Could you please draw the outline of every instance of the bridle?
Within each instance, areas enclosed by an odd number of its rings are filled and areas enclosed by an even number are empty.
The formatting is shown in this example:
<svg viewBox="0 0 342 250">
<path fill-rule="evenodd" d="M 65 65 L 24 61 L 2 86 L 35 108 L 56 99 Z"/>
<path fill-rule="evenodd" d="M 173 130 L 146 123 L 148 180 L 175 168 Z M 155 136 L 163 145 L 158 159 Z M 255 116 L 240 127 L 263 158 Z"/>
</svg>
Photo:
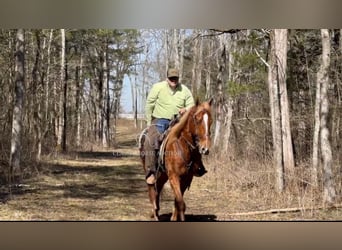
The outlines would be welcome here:
<svg viewBox="0 0 342 250">
<path fill-rule="evenodd" d="M 198 148 L 199 144 L 199 141 L 200 137 L 198 133 L 198 128 L 200 124 L 200 123 L 196 121 L 195 117 L 196 113 L 192 116 L 192 117 L 194 125 L 195 125 L 195 133 L 193 134 L 193 138 L 197 148 Z M 204 121 L 206 128 L 205 127 L 205 132 L 204 137 L 206 141 L 206 144 L 208 144 L 208 140 L 210 136 L 209 129 L 209 124 L 208 126 L 209 118 L 208 120 L 209 114 L 208 116 L 208 111 L 204 110 L 203 118 L 203 120 L 206 114 L 207 116 L 207 120 L 206 122 Z"/>
<path fill-rule="evenodd" d="M 199 140 L 200 136 L 198 134 L 200 123 L 196 121 L 195 114 L 196 116 L 196 113 L 191 116 L 192 121 L 194 124 L 195 129 L 195 133 L 193 135 L 192 133 L 192 138 L 193 142 L 190 142 L 186 137 L 182 135 L 181 138 L 182 139 L 183 139 L 188 146 L 190 151 L 191 152 L 197 149 L 198 151 L 199 149 Z M 176 140 L 176 145 L 180 154 L 181 157 L 186 164 L 188 168 L 190 168 L 193 162 L 190 160 L 190 162 L 187 162 L 184 154 L 182 148 L 179 143 L 179 140 Z M 207 122 L 206 124 L 206 128 L 205 139 L 208 140 L 209 136 L 209 128 Z M 207 111 L 205 111 L 205 112 L 208 116 Z"/>
<path fill-rule="evenodd" d="M 191 143 L 188 139 L 183 136 L 182 137 L 182 138 L 188 145 L 189 146 L 191 151 L 197 149 L 198 149 L 199 145 L 199 139 L 200 137 L 198 131 L 199 130 L 198 128 L 200 125 L 200 123 L 196 121 L 195 114 L 196 116 L 196 113 L 191 116 L 195 129 L 195 133 L 193 134 L 192 135 L 193 142 Z M 207 142 L 210 136 L 209 131 L 209 127 L 207 122 L 206 125 L 206 131 L 204 136 L 207 144 L 209 142 Z M 207 114 L 208 116 L 208 113 L 205 109 L 204 111 L 206 115 Z"/>
</svg>

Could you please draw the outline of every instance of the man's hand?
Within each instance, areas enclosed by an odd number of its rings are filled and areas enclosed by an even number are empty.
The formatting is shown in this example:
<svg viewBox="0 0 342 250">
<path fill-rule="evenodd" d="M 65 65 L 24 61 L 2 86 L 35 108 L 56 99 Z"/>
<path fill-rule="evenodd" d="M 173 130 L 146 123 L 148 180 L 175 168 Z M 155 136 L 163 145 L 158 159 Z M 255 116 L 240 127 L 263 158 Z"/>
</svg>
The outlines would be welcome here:
<svg viewBox="0 0 342 250">
<path fill-rule="evenodd" d="M 182 115 L 186 112 L 186 108 L 182 108 L 179 110 L 179 114 Z"/>
</svg>

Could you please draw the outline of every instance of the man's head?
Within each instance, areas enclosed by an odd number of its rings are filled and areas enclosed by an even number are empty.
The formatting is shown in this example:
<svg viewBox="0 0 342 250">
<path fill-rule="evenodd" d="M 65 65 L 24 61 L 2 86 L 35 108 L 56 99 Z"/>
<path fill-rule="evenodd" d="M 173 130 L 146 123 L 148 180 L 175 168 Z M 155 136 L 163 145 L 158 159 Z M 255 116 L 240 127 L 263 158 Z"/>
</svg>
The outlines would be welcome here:
<svg viewBox="0 0 342 250">
<path fill-rule="evenodd" d="M 168 69 L 167 74 L 167 81 L 169 85 L 172 89 L 175 89 L 177 87 L 179 78 L 179 73 L 178 69 L 173 68 L 169 68 L 171 69 Z"/>
</svg>

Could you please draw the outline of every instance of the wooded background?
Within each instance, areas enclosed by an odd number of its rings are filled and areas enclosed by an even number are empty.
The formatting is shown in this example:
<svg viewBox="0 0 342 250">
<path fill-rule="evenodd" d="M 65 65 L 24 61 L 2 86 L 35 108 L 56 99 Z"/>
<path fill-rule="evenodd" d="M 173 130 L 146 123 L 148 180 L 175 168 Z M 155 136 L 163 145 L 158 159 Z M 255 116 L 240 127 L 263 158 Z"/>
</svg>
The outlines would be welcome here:
<svg viewBox="0 0 342 250">
<path fill-rule="evenodd" d="M 0 127 L 0 165 L 1 185 L 20 181 L 32 175 L 43 156 L 77 150 L 88 150 L 94 147 L 115 148 L 116 121 L 122 107 L 120 101 L 125 77 L 131 80 L 132 108 L 138 126 L 137 114 L 143 112 L 147 94 L 153 83 L 164 79 L 167 67 L 178 67 L 181 73 L 180 81 L 188 86 L 194 95 L 202 100 L 211 97 L 215 99 L 213 132 L 213 156 L 228 162 L 243 159 L 251 164 L 267 163 L 271 165 L 275 174 L 274 185 L 278 192 L 284 191 L 296 179 L 297 167 L 305 168 L 309 175 L 304 184 L 322 188 L 323 200 L 329 203 L 335 202 L 341 195 L 341 143 L 342 86 L 341 82 L 342 58 L 342 30 L 313 30 L 259 29 L 253 30 L 235 29 L 223 30 L 207 29 L 99 30 L 44 29 L 40 30 L 2 30 L 0 32 Z"/>
</svg>

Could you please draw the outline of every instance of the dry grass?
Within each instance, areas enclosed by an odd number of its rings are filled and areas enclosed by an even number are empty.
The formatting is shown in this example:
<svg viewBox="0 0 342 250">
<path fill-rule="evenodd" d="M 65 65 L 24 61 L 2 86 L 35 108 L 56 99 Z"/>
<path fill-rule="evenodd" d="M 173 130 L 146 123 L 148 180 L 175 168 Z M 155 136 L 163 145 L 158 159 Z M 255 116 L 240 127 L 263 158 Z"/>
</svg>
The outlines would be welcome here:
<svg viewBox="0 0 342 250">
<path fill-rule="evenodd" d="M 102 220 L 129 221 L 150 220 L 149 214 L 151 209 L 149 202 L 142 168 L 139 160 L 136 139 L 141 129 L 136 129 L 128 121 L 119 121 L 118 125 L 117 138 L 118 148 L 107 150 L 93 147 L 93 151 L 74 152 L 70 154 L 44 158 L 44 163 L 39 168 L 39 175 L 26 181 L 24 184 L 13 189 L 13 195 L 10 199 L 5 189 L 0 192 L 3 203 L 0 207 L 0 220 L 50 220 L 93 221 Z M 342 220 L 342 209 L 329 209 L 314 210 L 313 208 L 322 204 L 321 187 L 311 187 L 309 180 L 309 169 L 307 165 L 303 164 L 296 168 L 295 178 L 289 178 L 292 184 L 284 193 L 278 194 L 274 188 L 274 172 L 269 163 L 248 162 L 222 159 L 214 155 L 204 159 L 208 173 L 202 177 L 195 177 L 190 188 L 185 194 L 185 199 L 187 207 L 186 219 L 192 221 L 263 220 Z M 169 219 L 173 204 L 173 196 L 168 183 L 162 194 L 160 215 L 164 221 Z M 237 216 L 233 213 L 265 210 L 291 207 L 303 208 L 295 212 Z"/>
<path fill-rule="evenodd" d="M 207 164 L 209 172 L 203 179 L 195 182 L 194 188 L 208 194 L 211 199 L 207 199 L 209 207 L 212 202 L 214 204 L 213 209 L 220 220 L 342 220 L 342 208 L 328 209 L 316 209 L 317 207 L 324 206 L 322 202 L 322 186 L 314 187 L 310 184 L 310 167 L 304 164 L 296 167 L 294 176 L 288 177 L 288 186 L 284 193 L 277 193 L 274 187 L 275 179 L 275 172 L 269 163 L 253 163 L 240 161 L 230 162 L 221 161 L 214 157 L 207 160 L 212 164 Z M 261 211 L 273 209 L 283 209 L 285 208 L 298 208 L 297 212 L 286 212 L 243 215 L 234 215 L 242 212 Z"/>
</svg>

